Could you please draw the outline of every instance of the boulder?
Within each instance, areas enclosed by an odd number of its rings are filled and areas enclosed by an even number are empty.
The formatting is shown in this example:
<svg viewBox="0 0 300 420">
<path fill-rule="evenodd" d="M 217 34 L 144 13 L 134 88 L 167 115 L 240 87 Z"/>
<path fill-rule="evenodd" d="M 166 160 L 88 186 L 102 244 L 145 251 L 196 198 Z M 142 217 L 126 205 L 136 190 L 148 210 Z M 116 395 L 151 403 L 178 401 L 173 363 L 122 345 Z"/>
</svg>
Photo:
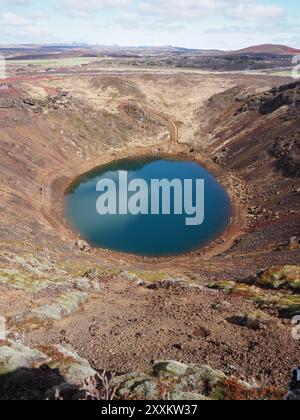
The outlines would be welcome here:
<svg viewBox="0 0 300 420">
<path fill-rule="evenodd" d="M 173 361 L 158 361 L 154 363 L 153 372 L 155 376 L 166 375 L 171 375 L 180 376 L 185 375 L 188 369 L 188 365 L 179 362 Z"/>
<path fill-rule="evenodd" d="M 77 246 L 81 251 L 85 251 L 85 252 L 89 253 L 91 252 L 91 248 L 89 244 L 86 242 L 82 240 L 80 240 L 78 239 L 75 244 L 75 246 Z"/>
<path fill-rule="evenodd" d="M 223 372 L 213 369 L 209 366 L 203 365 L 187 364 L 172 360 L 160 361 L 155 362 L 150 372 L 134 372 L 126 375 L 113 377 L 110 383 L 110 387 L 115 388 L 118 397 L 131 399 L 135 398 L 145 400 L 209 400 L 211 395 L 216 393 L 215 391 L 217 387 L 223 387 L 226 376 Z"/>
<path fill-rule="evenodd" d="M 3 375 L 11 373 L 19 369 L 24 368 L 28 369 L 37 368 L 45 364 L 50 361 L 49 357 L 38 349 L 32 349 L 21 344 L 10 340 L 7 340 L 4 345 L 0 347 L 0 375 Z"/>
<path fill-rule="evenodd" d="M 260 330 L 265 329 L 273 322 L 272 318 L 263 312 L 261 311 L 253 311 L 253 312 L 246 314 L 242 316 L 233 317 L 229 319 L 229 322 L 233 323 L 233 324 L 248 328 L 249 329 L 256 330 Z"/>
<path fill-rule="evenodd" d="M 86 393 L 83 389 L 83 385 L 92 378 L 96 378 L 97 372 L 91 368 L 88 362 L 77 354 L 59 345 L 42 345 L 35 348 L 31 348 L 22 344 L 9 340 L 0 342 L 0 400 L 34 400 L 57 399 L 85 399 Z"/>
<path fill-rule="evenodd" d="M 43 322 L 60 320 L 64 318 L 69 316 L 79 310 L 82 304 L 84 304 L 88 299 L 88 293 L 76 291 L 73 291 L 62 295 L 57 298 L 50 304 L 46 304 L 37 308 L 31 310 L 19 315 L 14 316 L 9 320 L 14 324 L 22 324 L 27 323 L 31 321 L 39 321 Z"/>
</svg>

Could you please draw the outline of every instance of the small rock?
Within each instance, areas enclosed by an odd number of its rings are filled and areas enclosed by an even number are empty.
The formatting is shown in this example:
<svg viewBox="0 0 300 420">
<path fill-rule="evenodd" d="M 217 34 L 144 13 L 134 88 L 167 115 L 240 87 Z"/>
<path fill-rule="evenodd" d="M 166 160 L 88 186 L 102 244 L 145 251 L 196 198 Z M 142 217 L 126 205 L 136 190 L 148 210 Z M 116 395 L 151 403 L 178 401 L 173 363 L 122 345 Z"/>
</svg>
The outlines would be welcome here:
<svg viewBox="0 0 300 420">
<path fill-rule="evenodd" d="M 77 240 L 75 244 L 75 246 L 76 246 L 82 251 L 86 251 L 84 252 L 90 253 L 91 251 L 90 245 L 86 242 L 82 240 Z"/>
<path fill-rule="evenodd" d="M 225 301 L 221 301 L 216 303 L 211 306 L 213 310 L 218 310 L 227 309 L 231 308 L 232 305 L 229 302 Z"/>
<path fill-rule="evenodd" d="M 25 98 L 24 100 L 23 98 L 23 103 L 30 106 L 34 106 L 35 105 L 35 101 L 31 98 Z"/>
<path fill-rule="evenodd" d="M 183 350 L 183 345 L 181 344 L 175 344 L 173 347 L 178 350 Z"/>
<path fill-rule="evenodd" d="M 180 376 L 185 375 L 188 369 L 188 365 L 179 362 L 173 361 L 158 361 L 154 363 L 153 372 L 155 376 L 160 376 L 161 374 L 166 375 Z"/>
</svg>

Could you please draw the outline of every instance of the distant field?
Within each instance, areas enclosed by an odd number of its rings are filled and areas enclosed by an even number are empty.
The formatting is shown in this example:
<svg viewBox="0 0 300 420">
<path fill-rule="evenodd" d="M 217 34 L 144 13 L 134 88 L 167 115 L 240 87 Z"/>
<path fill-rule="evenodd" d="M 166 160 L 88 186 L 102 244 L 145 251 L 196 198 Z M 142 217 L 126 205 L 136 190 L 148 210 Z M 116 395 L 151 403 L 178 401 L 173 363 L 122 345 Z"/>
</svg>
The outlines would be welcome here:
<svg viewBox="0 0 300 420">
<path fill-rule="evenodd" d="M 230 70 L 226 71 L 206 70 L 190 67 L 154 66 L 139 66 L 133 67 L 127 63 L 123 63 L 121 59 L 110 57 L 72 57 L 64 58 L 56 57 L 58 58 L 44 59 L 43 58 L 37 59 L 13 60 L 5 60 L 11 69 L 15 71 L 17 67 L 34 66 L 45 68 L 55 68 L 53 69 L 78 67 L 92 63 L 99 62 L 99 66 L 95 67 L 95 71 L 106 71 L 138 73 L 140 72 L 147 73 L 157 73 L 166 74 L 181 73 L 212 74 L 220 75 L 219 74 L 253 75 L 276 77 L 283 77 L 291 78 L 292 74 L 291 69 L 274 70 L 270 69 L 262 70 L 244 70 L 238 71 Z"/>
<path fill-rule="evenodd" d="M 104 60 L 104 58 L 98 57 L 75 57 L 71 58 L 44 59 L 22 60 L 7 60 L 7 63 L 14 66 L 37 65 L 35 66 L 59 67 L 82 66 L 80 65 L 88 64 L 92 62 Z"/>
<path fill-rule="evenodd" d="M 288 70 L 284 71 L 276 71 L 271 73 L 271 75 L 285 77 L 292 77 L 292 73 L 291 70 Z"/>
<path fill-rule="evenodd" d="M 257 74 L 261 74 L 273 76 L 284 77 L 292 77 L 292 71 L 291 69 L 288 69 L 284 70 L 262 70 L 256 71 Z M 251 73 L 250 71 L 249 74 Z"/>
</svg>

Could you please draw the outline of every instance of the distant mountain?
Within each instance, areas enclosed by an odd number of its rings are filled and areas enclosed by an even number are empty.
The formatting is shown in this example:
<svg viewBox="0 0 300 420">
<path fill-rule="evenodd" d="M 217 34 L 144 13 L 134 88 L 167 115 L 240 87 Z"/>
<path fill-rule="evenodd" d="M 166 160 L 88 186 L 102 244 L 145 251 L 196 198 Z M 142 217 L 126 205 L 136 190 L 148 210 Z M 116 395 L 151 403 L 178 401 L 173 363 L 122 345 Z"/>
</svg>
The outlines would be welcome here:
<svg viewBox="0 0 300 420">
<path fill-rule="evenodd" d="M 282 45 L 266 44 L 262 44 L 264 45 L 259 45 L 235 51 L 231 51 L 229 54 L 239 55 L 246 54 L 260 54 L 281 55 L 293 55 L 300 54 L 300 50 L 286 46 Z"/>
<path fill-rule="evenodd" d="M 44 44 L 0 45 L 0 55 L 7 57 L 20 59 L 23 57 L 33 59 L 34 55 L 61 54 L 62 57 L 66 55 L 71 56 L 73 55 L 78 56 L 84 55 L 101 56 L 106 55 L 114 57 L 135 58 L 143 56 L 164 56 L 168 55 L 173 56 L 192 56 L 213 57 L 242 56 L 264 55 L 277 56 L 282 56 L 291 57 L 295 55 L 300 54 L 300 50 L 282 45 L 267 44 L 254 46 L 247 48 L 234 51 L 224 51 L 213 49 L 194 49 L 172 46 L 129 46 L 125 47 L 116 45 L 109 46 L 101 45 L 74 44 Z"/>
</svg>

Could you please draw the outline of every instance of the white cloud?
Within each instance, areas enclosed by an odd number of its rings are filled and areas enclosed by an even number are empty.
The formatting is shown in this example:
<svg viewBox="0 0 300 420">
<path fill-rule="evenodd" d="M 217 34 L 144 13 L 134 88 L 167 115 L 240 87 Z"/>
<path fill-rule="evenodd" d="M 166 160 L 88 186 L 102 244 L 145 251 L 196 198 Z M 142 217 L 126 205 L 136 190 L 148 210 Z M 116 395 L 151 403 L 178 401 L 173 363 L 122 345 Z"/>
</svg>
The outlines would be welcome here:
<svg viewBox="0 0 300 420">
<path fill-rule="evenodd" d="M 204 30 L 204 33 L 209 34 L 264 34 L 275 35 L 277 38 L 279 34 L 283 34 L 292 38 L 292 36 L 299 36 L 300 32 L 300 27 L 284 20 L 279 22 L 275 20 L 265 21 L 264 24 L 256 24 L 244 26 L 240 25 L 240 21 L 237 25 L 228 26 L 212 27 Z"/>
<path fill-rule="evenodd" d="M 34 10 L 29 14 L 22 14 L 18 12 L 9 11 L 0 13 L 0 27 L 22 27 L 24 28 L 29 27 L 33 28 L 33 27 L 39 20 L 48 18 L 48 15 L 44 11 L 40 10 Z"/>
<path fill-rule="evenodd" d="M 15 40 L 18 42 L 24 42 L 28 40 L 32 41 L 40 37 L 50 36 L 49 31 L 43 26 L 39 25 L 39 22 L 43 19 L 47 19 L 48 15 L 42 10 L 30 9 L 27 13 L 25 8 L 14 8 L 8 8 L 2 7 L 2 11 L 0 11 L 0 35 L 2 39 L 10 39 Z M 10 5 L 27 5 L 32 2 L 29 0 L 16 0 L 10 3 Z M 0 0 L 1 5 L 7 2 L 5 0 Z"/>
<path fill-rule="evenodd" d="M 161 3 L 165 4 L 164 11 L 166 15 L 171 11 L 171 15 L 175 15 L 190 18 L 198 18 L 204 16 L 224 16 L 233 19 L 242 19 L 245 21 L 255 18 L 259 19 L 262 18 L 266 19 L 271 18 L 278 18 L 283 16 L 285 12 L 281 7 L 265 5 L 260 4 L 255 1 L 241 0 L 191 0 L 186 1 L 178 0 L 170 1 L 172 0 L 165 0 Z M 157 0 L 147 0 L 151 3 L 155 2 Z"/>
<path fill-rule="evenodd" d="M 285 10 L 278 6 L 266 5 L 251 3 L 246 4 L 240 4 L 235 8 L 229 11 L 228 17 L 240 20 L 242 19 L 247 20 L 259 20 L 278 19 L 283 18 L 286 14 Z"/>
<path fill-rule="evenodd" d="M 0 14 L 0 23 L 2 26 L 21 27 L 28 26 L 32 24 L 32 21 L 26 17 L 22 15 L 12 12 L 5 12 Z"/>
<path fill-rule="evenodd" d="M 128 8 L 114 21 L 120 24 L 125 28 L 145 27 L 144 26 L 156 28 L 160 27 L 167 29 L 171 27 L 187 27 L 188 23 L 197 22 L 205 22 L 205 18 L 209 18 L 233 20 L 255 23 L 263 23 L 271 20 L 274 22 L 284 18 L 286 13 L 284 9 L 278 6 L 264 5 L 259 3 L 260 0 L 253 0 L 249 2 L 246 0 L 143 0 L 138 4 Z"/>
<path fill-rule="evenodd" d="M 124 10 L 128 6 L 132 5 L 132 0 L 88 0 L 84 1 L 80 0 L 53 0 L 58 10 L 62 11 L 66 14 L 73 16 L 82 17 L 92 17 L 94 12 L 96 12 L 102 9 L 109 9 Z"/>
<path fill-rule="evenodd" d="M 182 46 L 200 47 L 207 44 L 213 48 L 219 47 L 223 41 L 231 48 L 231 44 L 263 43 L 270 42 L 278 37 L 287 38 L 289 33 L 298 36 L 299 30 L 291 27 L 291 15 L 287 16 L 288 3 L 280 2 L 281 7 L 264 0 L 50 0 L 46 2 L 39 0 L 0 0 L 0 37 L 3 41 L 19 34 L 19 41 L 23 43 L 23 35 L 34 38 L 44 41 L 43 33 L 54 34 L 62 40 L 71 42 L 77 39 L 79 24 L 81 29 L 80 38 L 87 42 L 101 42 L 131 45 L 136 43 L 141 44 L 176 44 Z M 82 19 L 80 24 L 75 18 Z M 42 21 L 48 17 L 50 21 Z M 91 21 L 86 20 L 91 17 Z"/>
<path fill-rule="evenodd" d="M 38 9 L 39 10 L 35 10 L 31 13 L 31 17 L 36 20 L 46 19 L 50 17 L 49 16 L 45 11 Z"/>
<path fill-rule="evenodd" d="M 112 24 L 120 25 L 124 29 L 135 29 L 139 28 L 145 30 L 155 30 L 162 31 L 160 30 L 171 31 L 177 31 L 185 27 L 184 23 L 173 21 L 171 20 L 168 22 L 161 20 L 150 19 L 149 16 L 143 15 L 135 11 L 127 11 L 122 14 L 122 16 L 118 18 L 113 20 Z"/>
<path fill-rule="evenodd" d="M 32 0 L 0 0 L 0 5 L 17 6 L 26 6 L 32 3 L 34 1 Z"/>
<path fill-rule="evenodd" d="M 92 17 L 94 13 L 104 9 L 109 9 L 114 11 L 117 15 L 124 14 L 124 18 L 129 13 L 136 15 L 137 20 L 147 17 L 157 22 L 183 21 L 198 20 L 204 17 L 213 16 L 224 16 L 231 19 L 244 19 L 242 20 L 278 18 L 284 16 L 285 12 L 283 8 L 276 6 L 261 4 L 261 0 L 221 0 L 141 0 L 137 2 L 133 0 L 54 0 L 57 8 L 66 14 L 81 17 Z"/>
<path fill-rule="evenodd" d="M 224 27 L 216 28 L 211 28 L 204 30 L 204 33 L 209 34 L 233 34 L 237 33 L 250 34 L 254 32 L 255 30 L 256 29 L 252 27 L 232 26 L 228 26 Z"/>
</svg>

